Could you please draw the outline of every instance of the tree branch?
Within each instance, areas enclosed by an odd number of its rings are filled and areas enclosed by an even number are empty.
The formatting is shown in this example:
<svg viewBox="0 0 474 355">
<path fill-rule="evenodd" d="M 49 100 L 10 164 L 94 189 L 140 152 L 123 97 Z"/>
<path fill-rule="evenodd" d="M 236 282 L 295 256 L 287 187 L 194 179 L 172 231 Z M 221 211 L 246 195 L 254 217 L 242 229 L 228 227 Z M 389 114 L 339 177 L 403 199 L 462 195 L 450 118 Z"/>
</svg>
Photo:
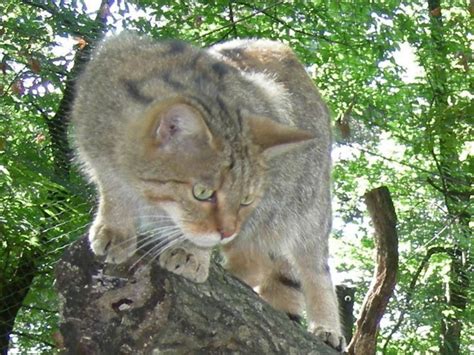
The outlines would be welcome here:
<svg viewBox="0 0 474 355">
<path fill-rule="evenodd" d="M 44 3 L 27 0 L 20 0 L 20 2 L 24 4 L 37 9 L 42 10 L 46 12 L 57 20 L 60 19 L 60 23 L 71 33 L 75 35 L 84 35 L 83 31 L 80 28 L 77 24 L 66 17 L 64 10 L 59 8 L 51 1 L 46 2 L 50 5 L 43 4 Z M 75 16 L 71 16 L 72 19 Z"/>
<path fill-rule="evenodd" d="M 356 324 L 356 329 L 353 337 L 348 347 L 349 354 L 366 355 L 375 354 L 376 342 L 380 321 L 384 313 L 389 300 L 392 295 L 396 282 L 396 278 L 398 267 L 398 239 L 396 229 L 396 222 L 397 218 L 390 195 L 389 190 L 385 187 L 381 187 L 370 191 L 365 194 L 365 201 L 370 215 L 375 228 L 375 237 L 377 249 L 377 265 L 374 277 L 369 291 L 365 298 L 359 318 Z"/>
<path fill-rule="evenodd" d="M 51 15 L 54 16 L 58 15 L 59 10 L 56 6 L 55 8 L 55 4 L 51 2 L 49 4 L 52 6 L 45 5 L 47 4 L 32 1 L 26 0 L 20 0 L 23 4 L 43 10 L 47 12 Z M 68 25 L 70 24 L 69 22 Z"/>
<path fill-rule="evenodd" d="M 65 354 L 108 354 L 131 353 L 135 354 L 168 353 L 197 353 L 214 354 L 231 353 L 254 354 L 338 354 L 335 350 L 322 343 L 299 325 L 289 320 L 286 314 L 275 310 L 267 304 L 251 289 L 227 273 L 214 261 L 211 266 L 209 279 L 205 283 L 197 284 L 162 269 L 155 263 L 140 264 L 129 270 L 138 257 L 134 257 L 125 265 L 115 266 L 107 265 L 95 259 L 89 247 L 87 239 L 83 238 L 71 246 L 56 267 L 56 286 L 62 302 L 60 331 L 63 339 Z"/>
</svg>

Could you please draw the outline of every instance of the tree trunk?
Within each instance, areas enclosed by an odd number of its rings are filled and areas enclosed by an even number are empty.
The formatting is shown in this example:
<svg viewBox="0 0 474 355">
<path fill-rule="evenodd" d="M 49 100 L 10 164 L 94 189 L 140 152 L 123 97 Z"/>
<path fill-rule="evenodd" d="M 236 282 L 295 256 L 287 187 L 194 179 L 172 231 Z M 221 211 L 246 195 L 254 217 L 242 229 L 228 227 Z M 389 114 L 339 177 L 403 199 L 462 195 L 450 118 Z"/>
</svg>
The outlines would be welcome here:
<svg viewBox="0 0 474 355">
<path fill-rule="evenodd" d="M 286 314 L 275 310 L 267 304 L 251 289 L 229 274 L 214 260 L 211 264 L 209 280 L 202 284 L 196 284 L 160 268 L 157 262 L 138 263 L 134 266 L 135 257 L 126 264 L 117 266 L 107 265 L 95 259 L 89 248 L 87 239 L 83 238 L 71 246 L 56 267 L 56 287 L 61 301 L 60 312 L 61 318 L 60 329 L 63 351 L 67 354 L 212 354 L 232 353 L 253 354 L 338 354 L 333 349 L 318 340 L 298 324 L 289 320 Z"/>
<path fill-rule="evenodd" d="M 451 355 L 460 353 L 461 337 L 462 325 L 463 321 L 462 312 L 466 309 L 467 303 L 467 298 L 469 286 L 468 267 L 468 261 L 465 257 L 465 252 L 456 247 L 450 254 L 451 259 L 450 272 L 450 278 L 446 298 L 446 303 L 455 312 L 444 316 L 441 320 L 441 333 L 440 354 Z"/>
<path fill-rule="evenodd" d="M 108 4 L 108 0 L 102 0 L 98 14 L 94 22 L 95 26 L 91 26 L 87 38 L 89 45 L 82 50 L 77 51 L 74 60 L 74 66 L 69 74 L 64 92 L 55 116 L 51 119 L 45 117 L 49 132 L 54 161 L 54 178 L 58 181 L 67 181 L 69 174 L 71 158 L 70 150 L 67 140 L 67 132 L 68 118 L 74 93 L 74 80 L 89 60 L 92 44 L 101 36 L 105 29 L 106 21 L 102 14 L 103 7 Z M 37 265 L 41 257 L 41 252 L 38 248 L 28 252 L 29 246 L 21 256 L 15 269 L 11 270 L 8 264 L 5 269 L 10 271 L 4 274 L 5 281 L 0 276 L 0 281 L 4 286 L 0 285 L 0 351 L 2 355 L 6 355 L 8 351 L 10 338 L 18 312 L 22 306 L 23 302 L 29 291 L 33 280 L 37 272 Z M 57 206 L 63 202 L 64 195 L 53 190 L 49 195 L 48 201 L 50 206 Z M 35 8 L 42 8 L 40 4 L 25 1 L 25 5 Z M 40 238 L 41 242 L 46 242 L 48 236 L 42 234 Z M 50 226 L 43 228 L 40 224 L 39 229 L 46 229 Z"/>
<path fill-rule="evenodd" d="M 446 294 L 446 309 L 450 311 L 443 314 L 441 320 L 440 354 L 453 355 L 459 354 L 460 350 L 462 323 L 468 300 L 469 280 L 468 274 L 472 268 L 472 263 L 469 248 L 472 242 L 472 232 L 469 225 L 471 218 L 468 208 L 472 193 L 470 180 L 457 177 L 455 173 L 461 165 L 458 153 L 451 143 L 456 141 L 455 125 L 457 117 L 448 119 L 449 115 L 454 115 L 449 110 L 449 92 L 447 88 L 447 73 L 446 68 L 450 64 L 445 62 L 449 54 L 443 35 L 444 31 L 441 0 L 428 0 L 428 7 L 430 18 L 433 64 L 430 68 L 432 79 L 436 84 L 433 89 L 433 100 L 432 113 L 434 120 L 434 136 L 438 138 L 437 142 L 433 142 L 433 146 L 438 146 L 439 154 L 432 153 L 441 178 L 441 187 L 437 187 L 443 195 L 450 220 L 456 221 L 460 233 L 453 238 L 449 279 Z"/>
<path fill-rule="evenodd" d="M 0 298 L 0 352 L 2 355 L 6 355 L 8 352 L 10 336 L 14 326 L 16 316 L 22 305 L 22 301 L 26 297 L 36 272 L 35 258 L 39 256 L 34 253 L 29 253 L 25 251 L 20 260 L 17 267 L 11 274 L 18 276 L 8 282 L 2 280 L 1 284 L 6 286 L 1 287 Z"/>
</svg>

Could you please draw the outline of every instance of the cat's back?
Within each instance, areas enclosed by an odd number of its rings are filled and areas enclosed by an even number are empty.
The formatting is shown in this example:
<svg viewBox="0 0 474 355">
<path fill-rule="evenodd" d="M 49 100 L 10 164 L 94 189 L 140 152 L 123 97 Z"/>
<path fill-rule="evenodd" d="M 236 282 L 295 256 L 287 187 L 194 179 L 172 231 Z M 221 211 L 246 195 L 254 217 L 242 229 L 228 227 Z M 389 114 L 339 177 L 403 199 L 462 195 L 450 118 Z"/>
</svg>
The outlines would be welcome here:
<svg viewBox="0 0 474 355">
<path fill-rule="evenodd" d="M 301 128 L 308 129 L 315 132 L 322 145 L 331 145 L 329 113 L 327 108 L 314 84 L 308 75 L 304 67 L 290 47 L 280 42 L 262 39 L 249 39 L 247 40 L 234 40 L 215 46 L 211 48 L 222 55 L 225 61 L 235 66 L 244 72 L 258 72 L 263 73 L 276 82 L 283 85 L 289 95 L 292 111 L 292 123 Z"/>
</svg>

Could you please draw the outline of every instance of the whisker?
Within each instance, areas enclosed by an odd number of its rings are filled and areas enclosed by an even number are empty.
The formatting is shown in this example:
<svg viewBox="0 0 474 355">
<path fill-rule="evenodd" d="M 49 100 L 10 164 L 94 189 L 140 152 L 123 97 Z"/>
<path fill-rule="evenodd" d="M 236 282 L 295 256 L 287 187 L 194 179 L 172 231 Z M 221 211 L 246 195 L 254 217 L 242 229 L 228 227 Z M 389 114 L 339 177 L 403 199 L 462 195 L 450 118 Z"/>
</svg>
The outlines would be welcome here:
<svg viewBox="0 0 474 355">
<path fill-rule="evenodd" d="M 139 246 L 137 246 L 137 251 L 145 248 L 149 245 L 159 240 L 160 242 L 158 243 L 163 243 L 169 239 L 177 233 L 181 233 L 181 231 L 179 230 L 174 230 L 176 231 L 172 231 L 167 235 L 154 234 L 149 236 L 142 240 Z"/>
<path fill-rule="evenodd" d="M 157 238 L 159 239 L 163 238 L 163 235 L 173 233 L 171 232 L 181 231 L 180 227 L 174 226 L 161 226 L 163 227 L 158 227 L 151 230 L 146 231 L 138 235 L 141 235 L 140 242 L 144 242 L 147 240 Z"/>
<path fill-rule="evenodd" d="M 134 242 L 130 243 L 132 240 L 133 242 L 136 237 L 137 236 L 133 236 L 131 237 L 126 239 L 115 245 L 115 248 L 120 247 L 124 247 L 127 251 L 134 252 L 139 250 L 154 242 L 157 239 L 153 238 L 156 236 L 148 236 L 144 238 L 137 239 L 135 244 Z M 136 248 L 135 251 L 131 249 Z M 125 245 L 128 244 L 130 245 Z"/>
<path fill-rule="evenodd" d="M 161 254 L 165 251 L 186 239 L 184 235 L 182 234 L 178 234 L 173 236 L 172 241 L 171 239 L 168 243 L 164 243 L 158 248 L 154 248 L 152 252 L 154 255 L 154 257 Z"/>
<path fill-rule="evenodd" d="M 151 230 L 153 228 L 158 227 L 156 228 L 163 227 L 176 226 L 176 224 L 172 221 L 150 221 L 146 223 L 141 223 L 137 224 L 137 228 L 138 230 L 142 230 L 143 232 L 147 232 L 147 230 Z"/>
<path fill-rule="evenodd" d="M 180 243 L 186 239 L 184 235 L 178 235 L 175 239 L 155 250 L 154 248 L 153 253 L 153 258 L 149 261 L 152 262 L 158 256 L 160 255 L 167 250 Z"/>
<path fill-rule="evenodd" d="M 151 259 L 150 258 L 149 264 L 150 264 L 158 257 L 164 252 L 177 244 L 181 243 L 182 241 L 186 239 L 184 235 L 181 235 L 181 236 L 177 238 L 173 241 L 159 249 L 160 250 L 155 251 Z"/>
<path fill-rule="evenodd" d="M 138 243 L 141 243 L 152 238 L 156 237 L 157 233 L 155 232 L 161 232 L 165 231 L 166 232 L 175 228 L 177 229 L 179 228 L 172 225 L 168 225 L 170 226 L 161 226 L 151 230 L 143 232 L 144 233 L 137 233 L 142 237 L 138 239 Z M 137 236 L 135 235 L 131 236 L 131 237 L 126 239 L 115 245 L 115 247 L 119 247 L 125 244 L 127 244 L 131 241 Z"/>
<path fill-rule="evenodd" d="M 134 213 L 133 217 L 136 218 L 160 217 L 165 218 L 173 219 L 175 217 L 173 217 L 165 211 L 150 210 L 153 211 L 150 213 L 148 212 L 149 210 L 139 209 Z M 184 217 L 180 217 L 180 219 L 187 219 Z"/>
<path fill-rule="evenodd" d="M 144 217 L 136 218 L 138 222 L 145 223 L 163 222 L 174 223 L 174 220 L 170 218 L 165 218 L 149 216 L 150 217 L 146 216 L 148 217 Z"/>
<path fill-rule="evenodd" d="M 176 239 L 179 239 L 180 233 L 176 232 L 174 234 L 166 236 L 165 240 L 160 241 L 157 245 L 153 246 L 150 250 L 145 253 L 136 261 L 135 261 L 129 269 L 130 270 L 134 269 L 136 265 L 146 257 L 152 253 L 157 249 L 159 250 L 164 246 L 168 245 L 168 243 L 173 243 L 173 238 L 179 237 Z"/>
<path fill-rule="evenodd" d="M 134 217 L 136 220 L 141 221 L 147 222 L 160 221 L 169 221 L 175 223 L 175 218 L 170 217 L 166 217 L 153 215 L 146 215 L 144 216 L 138 216 Z M 192 222 L 190 219 L 186 218 L 179 218 L 179 221 L 182 222 Z"/>
<path fill-rule="evenodd" d="M 172 219 L 172 217 L 168 215 L 158 214 L 154 213 L 156 214 L 138 214 L 133 217 L 136 218 L 159 218 L 168 219 Z"/>
<path fill-rule="evenodd" d="M 59 235 L 44 242 L 44 245 L 46 245 L 53 242 L 63 238 L 63 237 L 74 234 L 76 232 L 84 228 L 89 224 L 87 223 L 85 224 L 84 224 L 71 231 L 66 232 Z"/>
<path fill-rule="evenodd" d="M 172 242 L 174 238 L 181 236 L 182 234 L 181 230 L 177 230 L 172 232 L 167 235 L 161 236 L 163 240 L 160 241 L 157 245 L 157 247 L 160 247 L 167 244 L 167 243 Z"/>
<path fill-rule="evenodd" d="M 52 226 L 46 228 L 41 230 L 40 233 L 45 233 L 56 228 L 58 228 L 71 222 L 75 218 L 71 218 L 67 220 Z"/>
<path fill-rule="evenodd" d="M 176 229 L 176 230 L 180 230 L 180 228 L 176 225 L 158 225 L 158 226 L 152 229 L 147 229 L 142 227 L 144 226 L 140 226 L 140 229 L 144 229 L 142 233 L 141 234 L 143 235 L 156 234 L 156 232 L 160 232 L 165 231 Z"/>
<path fill-rule="evenodd" d="M 72 211 L 63 211 L 59 213 L 58 213 L 53 216 L 49 216 L 42 218 L 42 222 L 45 224 L 50 224 L 54 220 L 58 221 L 58 223 L 54 224 L 51 225 L 40 230 L 40 233 L 44 233 L 48 232 L 53 229 L 58 228 L 65 225 L 69 223 L 74 223 L 75 220 L 77 220 L 77 213 L 75 216 L 65 219 L 58 217 L 62 214 L 65 213 L 69 213 Z M 84 214 L 81 215 L 84 216 Z"/>
</svg>

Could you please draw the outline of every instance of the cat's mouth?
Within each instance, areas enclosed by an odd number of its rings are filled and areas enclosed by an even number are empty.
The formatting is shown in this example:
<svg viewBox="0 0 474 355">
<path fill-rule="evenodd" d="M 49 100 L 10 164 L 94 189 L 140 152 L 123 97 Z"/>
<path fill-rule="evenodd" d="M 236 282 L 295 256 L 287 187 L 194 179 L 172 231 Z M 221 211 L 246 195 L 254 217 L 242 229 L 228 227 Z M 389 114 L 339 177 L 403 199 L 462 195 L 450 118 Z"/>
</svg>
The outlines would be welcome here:
<svg viewBox="0 0 474 355">
<path fill-rule="evenodd" d="M 220 244 L 222 245 L 226 245 L 227 244 L 233 240 L 234 240 L 237 235 L 237 233 L 235 233 L 230 236 L 225 238 L 221 238 Z"/>
<path fill-rule="evenodd" d="M 234 234 L 225 238 L 222 237 L 220 233 L 216 232 L 204 233 L 187 233 L 184 230 L 184 235 L 187 240 L 199 247 L 210 248 L 219 245 L 223 245 L 227 244 L 234 239 L 237 235 L 237 233 Z"/>
<path fill-rule="evenodd" d="M 212 226 L 200 227 L 193 223 L 186 223 L 186 218 L 183 217 L 179 208 L 176 208 L 174 204 L 167 204 L 160 206 L 167 212 L 168 216 L 160 216 L 164 220 L 168 219 L 172 221 L 175 227 L 171 227 L 170 230 L 177 232 L 176 229 L 180 231 L 180 235 L 190 242 L 199 247 L 206 248 L 211 248 L 220 245 L 225 245 L 235 239 L 239 231 L 237 226 L 232 229 L 222 229 L 222 231 L 214 230 L 213 231 Z"/>
</svg>

